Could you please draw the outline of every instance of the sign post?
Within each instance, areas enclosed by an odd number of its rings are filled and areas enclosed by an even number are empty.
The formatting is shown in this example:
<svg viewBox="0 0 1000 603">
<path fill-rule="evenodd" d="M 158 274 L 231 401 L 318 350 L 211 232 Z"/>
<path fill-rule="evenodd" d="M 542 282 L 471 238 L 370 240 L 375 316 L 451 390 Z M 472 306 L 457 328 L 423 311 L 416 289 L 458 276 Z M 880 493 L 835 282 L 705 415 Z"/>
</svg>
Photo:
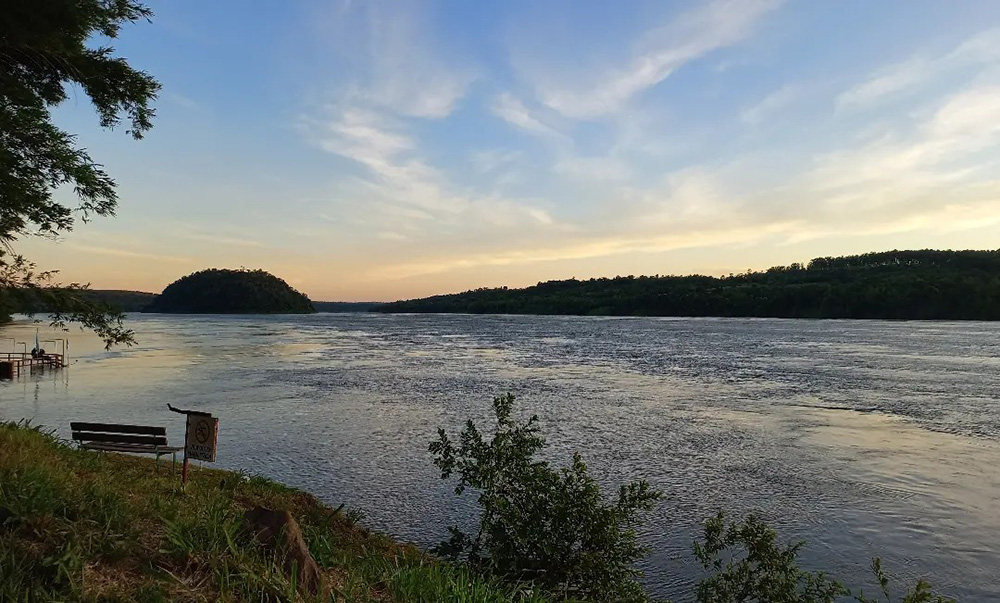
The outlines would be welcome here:
<svg viewBox="0 0 1000 603">
<path fill-rule="evenodd" d="M 208 414 L 204 415 L 188 414 L 187 419 L 185 452 L 187 457 L 213 463 L 216 459 L 217 435 L 218 431 L 218 419 Z"/>
<path fill-rule="evenodd" d="M 210 413 L 199 411 L 178 409 L 168 404 L 168 408 L 172 411 L 186 415 L 186 424 L 184 454 L 182 468 L 182 485 L 186 484 L 189 464 L 189 458 L 210 462 L 214 462 L 216 458 L 218 430 L 218 418 L 213 417 Z"/>
</svg>

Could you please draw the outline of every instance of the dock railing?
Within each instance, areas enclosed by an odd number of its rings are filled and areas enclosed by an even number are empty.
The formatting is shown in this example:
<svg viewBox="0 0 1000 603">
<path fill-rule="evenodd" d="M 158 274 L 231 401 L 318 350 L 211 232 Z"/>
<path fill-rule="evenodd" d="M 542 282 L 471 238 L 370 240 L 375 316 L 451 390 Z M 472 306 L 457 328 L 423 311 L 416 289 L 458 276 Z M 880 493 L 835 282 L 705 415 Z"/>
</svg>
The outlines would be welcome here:
<svg viewBox="0 0 1000 603">
<path fill-rule="evenodd" d="M 0 353 L 0 379 L 13 379 L 26 370 L 30 373 L 36 370 L 43 370 L 47 368 L 60 368 L 65 366 L 62 354 L 46 354 L 34 357 L 30 353 L 20 352 Z"/>
</svg>

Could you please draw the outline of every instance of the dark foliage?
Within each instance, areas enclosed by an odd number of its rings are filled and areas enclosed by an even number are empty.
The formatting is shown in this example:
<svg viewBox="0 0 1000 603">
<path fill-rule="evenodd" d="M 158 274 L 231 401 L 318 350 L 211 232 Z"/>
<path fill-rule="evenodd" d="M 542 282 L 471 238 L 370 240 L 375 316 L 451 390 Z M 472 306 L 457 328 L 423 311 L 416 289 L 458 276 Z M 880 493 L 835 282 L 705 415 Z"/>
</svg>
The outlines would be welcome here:
<svg viewBox="0 0 1000 603">
<path fill-rule="evenodd" d="M 430 448 L 443 479 L 457 473 L 459 480 L 454 492 L 460 496 L 468 487 L 476 490 L 481 513 L 478 533 L 472 537 L 452 526 L 450 540 L 442 544 L 437 551 L 453 558 L 465 557 L 471 564 L 516 581 L 529 581 L 550 592 L 597 601 L 643 601 L 647 600 L 636 579 L 640 574 L 632 565 L 646 553 L 636 540 L 636 528 L 661 495 L 643 480 L 620 486 L 616 501 L 606 501 L 579 454 L 574 455 L 571 465 L 557 470 L 534 456 L 545 446 L 534 416 L 523 422 L 512 416 L 514 396 L 509 393 L 492 401 L 497 426 L 489 439 L 470 420 L 455 444 L 442 428 Z"/>
<path fill-rule="evenodd" d="M 344 313 L 353 313 L 374 312 L 384 303 L 378 302 L 328 302 L 314 301 L 313 305 L 317 312 Z"/>
<path fill-rule="evenodd" d="M 156 294 L 144 292 L 121 290 L 91 290 L 89 289 L 81 294 L 84 298 L 94 302 L 108 305 L 119 309 L 124 312 L 140 312 L 156 299 Z"/>
<path fill-rule="evenodd" d="M 800 543 L 783 545 L 778 542 L 776 533 L 764 523 L 752 515 L 739 522 L 726 522 L 725 514 L 721 513 L 705 522 L 703 540 L 694 544 L 695 556 L 709 574 L 697 584 L 696 595 L 698 603 L 833 603 L 837 601 L 855 601 L 859 603 L 891 603 L 898 600 L 902 603 L 956 603 L 952 599 L 933 593 L 929 583 L 921 579 L 899 599 L 891 595 L 889 586 L 890 580 L 881 567 L 881 560 L 875 557 L 870 567 L 879 585 L 879 596 L 872 598 L 865 596 L 863 592 L 854 593 L 824 573 L 805 570 L 798 565 L 798 555 L 804 544 Z"/>
<path fill-rule="evenodd" d="M 116 184 L 76 141 L 74 136 L 52 124 L 50 110 L 67 99 L 72 91 L 81 90 L 92 102 L 102 127 L 113 128 L 126 120 L 127 133 L 138 140 L 150 128 L 154 112 L 150 105 L 160 86 L 149 74 L 134 69 L 109 46 L 87 46 L 96 40 L 116 38 L 121 26 L 151 17 L 149 9 L 133 0 L 9 0 L 4 2 L 0 24 L 0 321 L 8 317 L 10 310 L 26 303 L 45 305 L 58 311 L 52 322 L 58 325 L 73 319 L 97 331 L 108 344 L 132 342 L 132 334 L 122 326 L 120 314 L 77 295 L 84 287 L 78 285 L 58 286 L 52 282 L 54 271 L 38 272 L 34 263 L 13 251 L 13 243 L 26 236 L 54 237 L 72 229 L 77 219 L 113 215 L 117 204 Z M 74 208 L 52 198 L 57 187 L 72 189 L 80 203 Z"/>
<path fill-rule="evenodd" d="M 797 559 L 801 544 L 780 545 L 774 531 L 753 516 L 739 523 L 727 524 L 723 514 L 719 514 L 705 523 L 704 541 L 695 543 L 695 554 L 699 561 L 711 574 L 698 584 L 696 592 L 698 603 L 737 603 L 763 601 L 778 603 L 826 603 L 850 594 L 842 585 L 823 574 L 806 571 L 798 566 Z"/>
<path fill-rule="evenodd" d="M 85 286 L 77 284 L 63 285 L 52 285 L 52 273 L 36 273 L 32 264 L 20 256 L 15 256 L 6 263 L 0 260 L 0 324 L 10 319 L 10 314 L 19 312 L 31 315 L 37 312 L 48 313 L 50 326 L 65 329 L 69 323 L 77 323 L 92 330 L 102 338 L 108 348 L 116 344 L 130 344 L 134 342 L 134 332 L 124 326 L 124 316 L 120 308 L 98 297 L 92 296 L 92 291 Z"/>
<path fill-rule="evenodd" d="M 107 306 L 122 312 L 140 312 L 153 302 L 157 295 L 153 293 L 123 290 L 105 290 L 83 289 L 74 293 L 78 297 L 88 303 Z M 38 305 L 44 300 L 28 299 L 25 304 L 15 309 L 18 313 L 43 313 L 50 312 L 54 308 Z"/>
<path fill-rule="evenodd" d="M 311 313 L 315 311 L 308 297 L 292 288 L 283 280 L 262 270 L 252 270 L 208 269 L 188 275 L 172 283 L 144 310 L 149 312 L 193 314 L 206 313 L 258 313 L 262 314 L 279 313 Z"/>
<path fill-rule="evenodd" d="M 855 256 L 814 259 L 806 266 L 799 264 L 719 278 L 707 276 L 632 276 L 600 279 L 551 281 L 522 289 L 485 289 L 386 304 L 376 310 L 383 312 L 432 312 L 451 313 L 684 316 L 905 319 L 955 319 L 1000 320 L 1000 251 L 945 251 L 925 250 L 872 253 Z"/>
<path fill-rule="evenodd" d="M 509 393 L 492 401 L 497 425 L 486 435 L 470 420 L 454 442 L 442 428 L 429 447 L 443 479 L 457 477 L 456 495 L 471 489 L 478 497 L 480 516 L 478 530 L 473 536 L 451 526 L 449 539 L 438 546 L 435 552 L 453 560 L 464 559 L 474 568 L 551 595 L 556 600 L 647 603 L 649 599 L 635 580 L 641 575 L 633 566 L 646 553 L 637 541 L 636 530 L 661 494 L 643 480 L 621 486 L 616 500 L 606 501 L 579 454 L 575 454 L 570 466 L 558 469 L 534 457 L 545 447 L 535 415 L 524 421 L 513 416 L 514 397 Z M 801 568 L 798 557 L 805 543 L 781 544 L 775 531 L 754 516 L 730 523 L 721 511 L 704 523 L 703 537 L 694 543 L 694 555 L 706 571 L 692 594 L 697 603 L 831 603 L 852 601 L 863 603 L 956 603 L 951 599 L 933 592 L 929 583 L 922 579 L 899 596 L 891 595 L 890 582 L 877 557 L 871 565 L 878 595 L 873 598 L 849 589 L 823 572 Z"/>
</svg>

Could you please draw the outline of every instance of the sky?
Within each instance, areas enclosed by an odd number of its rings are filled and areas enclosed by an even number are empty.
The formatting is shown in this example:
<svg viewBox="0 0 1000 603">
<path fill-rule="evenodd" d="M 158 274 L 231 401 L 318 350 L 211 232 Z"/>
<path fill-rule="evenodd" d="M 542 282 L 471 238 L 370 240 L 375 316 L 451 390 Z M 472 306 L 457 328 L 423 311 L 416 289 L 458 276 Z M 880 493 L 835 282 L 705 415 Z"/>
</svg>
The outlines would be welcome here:
<svg viewBox="0 0 1000 603">
<path fill-rule="evenodd" d="M 293 2 L 150 0 L 154 20 L 127 27 L 113 44 L 118 53 L 162 82 L 154 128 L 138 143 L 121 131 L 103 131 L 81 90 L 54 111 L 54 117 L 117 179 L 121 199 L 117 217 L 81 224 L 59 242 L 33 240 L 18 246 L 43 268 L 59 268 L 61 281 L 154 292 L 187 273 L 210 267 L 264 268 L 317 300 L 392 300 L 492 286 L 523 286 L 546 280 L 639 274 L 727 274 L 834 255 L 912 248 L 997 249 L 1000 241 L 1000 3 L 905 0 L 498 1 L 304 0 Z M 70 190 L 56 195 L 73 204 Z"/>
</svg>

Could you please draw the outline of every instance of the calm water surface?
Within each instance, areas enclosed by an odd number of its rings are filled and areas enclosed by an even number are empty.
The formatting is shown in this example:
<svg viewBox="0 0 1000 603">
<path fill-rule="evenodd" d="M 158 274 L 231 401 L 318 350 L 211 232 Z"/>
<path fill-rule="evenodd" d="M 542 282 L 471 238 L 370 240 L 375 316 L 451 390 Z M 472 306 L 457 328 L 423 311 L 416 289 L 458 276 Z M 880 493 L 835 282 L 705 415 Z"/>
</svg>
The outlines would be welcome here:
<svg viewBox="0 0 1000 603">
<path fill-rule="evenodd" d="M 491 397 L 510 390 L 519 396 L 524 411 L 540 415 L 553 459 L 563 460 L 578 449 L 605 485 L 644 477 L 667 494 L 642 534 L 652 553 L 643 566 L 651 593 L 683 602 L 700 574 L 689 551 L 701 521 L 722 507 L 737 515 L 754 511 L 774 524 L 785 539 L 806 539 L 805 562 L 858 585 L 871 556 L 880 554 L 891 573 L 911 581 L 923 575 L 961 601 L 1000 601 L 1000 324 L 852 321 L 359 315 L 327 315 L 298 317 L 134 316 L 130 320 L 141 345 L 106 353 L 92 335 L 71 332 L 71 368 L 0 383 L 0 419 L 28 418 L 67 434 L 69 421 L 82 419 L 167 425 L 172 440 L 183 441 L 183 421 L 166 410 L 166 403 L 208 410 L 221 418 L 219 466 L 260 473 L 309 490 L 333 505 L 345 502 L 366 512 L 369 526 L 425 546 L 443 537 L 449 524 L 469 524 L 475 511 L 471 500 L 456 499 L 436 475 L 426 447 L 440 425 L 457 430 L 466 418 L 486 419 Z M 0 346 L 32 340 L 35 326 L 23 324 L 0 329 Z M 42 329 L 42 340 L 64 335 Z"/>
</svg>

